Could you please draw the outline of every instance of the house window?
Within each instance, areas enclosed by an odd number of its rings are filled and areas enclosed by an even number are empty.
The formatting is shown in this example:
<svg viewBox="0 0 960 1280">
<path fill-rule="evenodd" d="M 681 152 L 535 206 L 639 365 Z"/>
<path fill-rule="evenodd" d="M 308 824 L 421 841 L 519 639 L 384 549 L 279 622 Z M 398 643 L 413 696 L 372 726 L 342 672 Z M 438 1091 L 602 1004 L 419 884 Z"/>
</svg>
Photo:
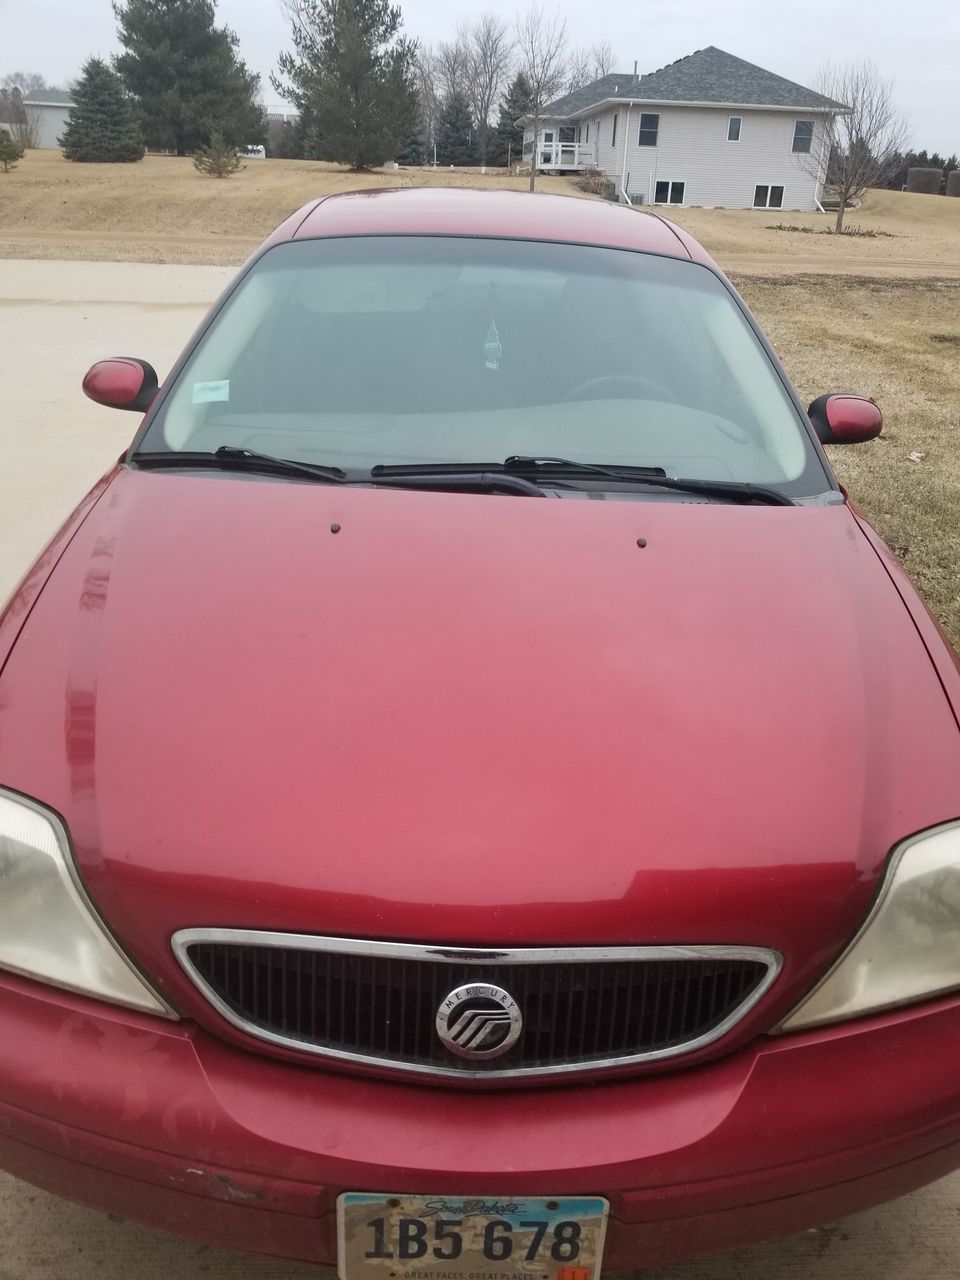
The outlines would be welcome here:
<svg viewBox="0 0 960 1280">
<path fill-rule="evenodd" d="M 658 134 L 660 117 L 659 113 L 643 113 L 640 117 L 640 123 L 638 137 L 638 146 L 656 147 L 658 143 Z"/>
<path fill-rule="evenodd" d="M 754 208 L 782 208 L 784 189 L 783 185 L 757 185 L 755 189 Z"/>
<path fill-rule="evenodd" d="M 814 122 L 810 120 L 796 120 L 794 131 L 792 149 L 793 153 L 810 153 L 812 145 L 814 129 Z"/>
<path fill-rule="evenodd" d="M 618 113 L 615 113 L 613 118 L 612 139 L 611 145 L 614 147 L 616 146 L 618 119 Z"/>
<path fill-rule="evenodd" d="M 584 142 L 589 144 L 590 134 L 590 126 L 588 122 L 585 128 L 585 135 Z"/>
<path fill-rule="evenodd" d="M 742 117 L 737 117 L 731 116 L 728 121 L 727 141 L 738 142 L 741 136 Z"/>
<path fill-rule="evenodd" d="M 685 182 L 679 182 L 662 180 L 657 182 L 655 188 L 655 204 L 683 205 Z"/>
</svg>

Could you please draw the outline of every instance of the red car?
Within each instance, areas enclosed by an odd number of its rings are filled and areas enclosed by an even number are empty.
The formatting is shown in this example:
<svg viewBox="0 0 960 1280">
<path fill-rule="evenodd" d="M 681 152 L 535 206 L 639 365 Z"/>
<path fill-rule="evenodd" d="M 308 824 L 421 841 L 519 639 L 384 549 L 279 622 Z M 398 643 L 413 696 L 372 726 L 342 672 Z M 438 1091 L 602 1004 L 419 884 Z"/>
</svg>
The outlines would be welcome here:
<svg viewBox="0 0 960 1280">
<path fill-rule="evenodd" d="M 0 623 L 0 1167 L 62 1195 L 208 1243 L 338 1266 L 345 1280 L 594 1280 L 599 1270 L 644 1267 L 811 1226 L 909 1191 L 960 1166 L 960 674 L 948 646 L 894 559 L 839 489 L 820 444 L 871 439 L 882 423 L 872 402 L 840 394 L 803 406 L 736 291 L 687 233 L 654 216 L 596 201 L 411 189 L 328 198 L 299 211 L 271 237 L 217 304 L 161 390 L 149 365 L 126 357 L 94 366 L 83 385 L 98 402 L 147 413 L 128 453 L 83 501 L 26 577 Z"/>
</svg>

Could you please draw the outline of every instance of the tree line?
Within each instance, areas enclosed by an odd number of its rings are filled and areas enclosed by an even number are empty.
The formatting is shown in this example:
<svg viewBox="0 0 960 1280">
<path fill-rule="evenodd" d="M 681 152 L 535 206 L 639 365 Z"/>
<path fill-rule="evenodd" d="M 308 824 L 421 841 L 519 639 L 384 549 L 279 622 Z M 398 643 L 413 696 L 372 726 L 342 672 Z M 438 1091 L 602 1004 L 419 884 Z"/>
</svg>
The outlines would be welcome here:
<svg viewBox="0 0 960 1280">
<path fill-rule="evenodd" d="M 407 164 L 469 165 L 502 164 L 522 158 L 523 128 L 517 122 L 524 114 L 536 123 L 546 102 L 610 72 L 613 52 L 607 43 L 568 53 L 565 22 L 536 5 L 519 16 L 513 26 L 489 12 L 460 27 L 454 40 L 427 47 L 403 35 L 401 10 L 386 0 L 283 0 L 291 26 L 293 50 L 281 55 L 272 83 L 276 91 L 295 108 L 296 121 L 277 126 L 270 141 L 277 154 L 342 162 L 359 169 L 394 159 Z"/>
<path fill-rule="evenodd" d="M 430 47 L 404 35 L 401 9 L 387 0 L 280 0 L 290 24 L 292 49 L 280 55 L 272 86 L 292 106 L 296 121 L 267 120 L 260 99 L 260 81 L 240 57 L 237 34 L 217 21 L 215 0 L 112 0 L 121 52 L 110 61 L 90 57 L 73 89 L 74 106 L 60 145 L 69 159 L 135 161 L 149 148 L 192 155 L 218 137 L 231 147 L 265 144 L 270 155 L 341 162 L 359 170 L 392 159 L 408 164 L 503 165 L 522 158 L 522 115 L 537 119 L 547 101 L 611 72 L 613 51 L 608 43 L 568 51 L 564 21 L 534 6 L 510 25 L 490 12 L 460 26 L 454 39 Z M 15 73 L 20 79 L 0 89 L 0 121 L 27 127 L 21 92 L 44 86 L 41 78 Z"/>
<path fill-rule="evenodd" d="M 960 160 L 955 152 L 946 159 L 936 151 L 929 153 L 924 149 L 896 153 L 892 158 L 886 180 L 883 184 L 887 189 L 902 190 L 907 184 L 908 171 L 912 168 L 926 168 L 943 170 L 943 176 L 940 194 L 945 193 L 947 178 L 951 172 L 960 168 Z"/>
<path fill-rule="evenodd" d="M 231 148 L 265 142 L 267 117 L 259 100 L 260 81 L 239 56 L 237 34 L 216 21 L 215 0 L 112 0 L 121 52 L 109 62 L 96 56 L 87 59 L 72 90 L 72 105 L 60 145 L 66 158 L 79 161 L 138 161 L 149 147 L 182 155 L 195 154 L 219 137 Z M 0 126 L 7 120 L 9 132 L 30 146 L 36 142 L 29 107 L 23 100 L 23 93 L 45 87 L 42 77 L 14 72 L 0 88 Z"/>
</svg>

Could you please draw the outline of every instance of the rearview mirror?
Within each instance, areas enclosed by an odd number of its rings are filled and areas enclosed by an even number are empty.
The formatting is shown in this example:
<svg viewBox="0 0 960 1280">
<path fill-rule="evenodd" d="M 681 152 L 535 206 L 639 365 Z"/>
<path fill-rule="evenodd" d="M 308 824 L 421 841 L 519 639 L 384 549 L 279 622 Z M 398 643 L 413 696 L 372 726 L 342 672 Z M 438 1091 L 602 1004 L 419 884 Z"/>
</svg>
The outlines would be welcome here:
<svg viewBox="0 0 960 1280">
<path fill-rule="evenodd" d="M 860 396 L 845 393 L 823 395 L 813 401 L 808 410 L 808 415 L 821 442 L 827 444 L 852 444 L 868 441 L 880 435 L 882 428 L 883 418 L 879 407 L 871 400 Z"/>
<path fill-rule="evenodd" d="M 150 364 L 137 358 L 119 357 L 98 362 L 92 366 L 84 377 L 82 388 L 85 395 L 92 400 L 105 406 L 145 413 L 152 403 L 157 393 L 159 384 L 157 374 Z"/>
</svg>

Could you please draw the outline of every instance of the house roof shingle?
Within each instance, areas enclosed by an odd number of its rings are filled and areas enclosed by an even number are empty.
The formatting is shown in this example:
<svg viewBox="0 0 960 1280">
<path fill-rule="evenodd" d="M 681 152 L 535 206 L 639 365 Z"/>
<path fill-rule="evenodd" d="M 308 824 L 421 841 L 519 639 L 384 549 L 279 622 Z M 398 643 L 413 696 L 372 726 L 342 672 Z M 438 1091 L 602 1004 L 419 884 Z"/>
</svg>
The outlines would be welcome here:
<svg viewBox="0 0 960 1280">
<path fill-rule="evenodd" d="M 628 74 L 613 74 L 555 100 L 544 108 L 544 114 L 554 117 L 571 117 L 579 115 L 601 102 L 616 97 L 655 102 L 666 101 L 825 109 L 842 105 L 808 88 L 797 84 L 713 46 L 709 46 L 660 69 L 637 78 Z"/>
<path fill-rule="evenodd" d="M 56 89 L 44 89 L 32 91 L 24 96 L 23 100 L 25 105 L 62 105 L 69 106 L 73 105 L 73 92 Z"/>
</svg>

